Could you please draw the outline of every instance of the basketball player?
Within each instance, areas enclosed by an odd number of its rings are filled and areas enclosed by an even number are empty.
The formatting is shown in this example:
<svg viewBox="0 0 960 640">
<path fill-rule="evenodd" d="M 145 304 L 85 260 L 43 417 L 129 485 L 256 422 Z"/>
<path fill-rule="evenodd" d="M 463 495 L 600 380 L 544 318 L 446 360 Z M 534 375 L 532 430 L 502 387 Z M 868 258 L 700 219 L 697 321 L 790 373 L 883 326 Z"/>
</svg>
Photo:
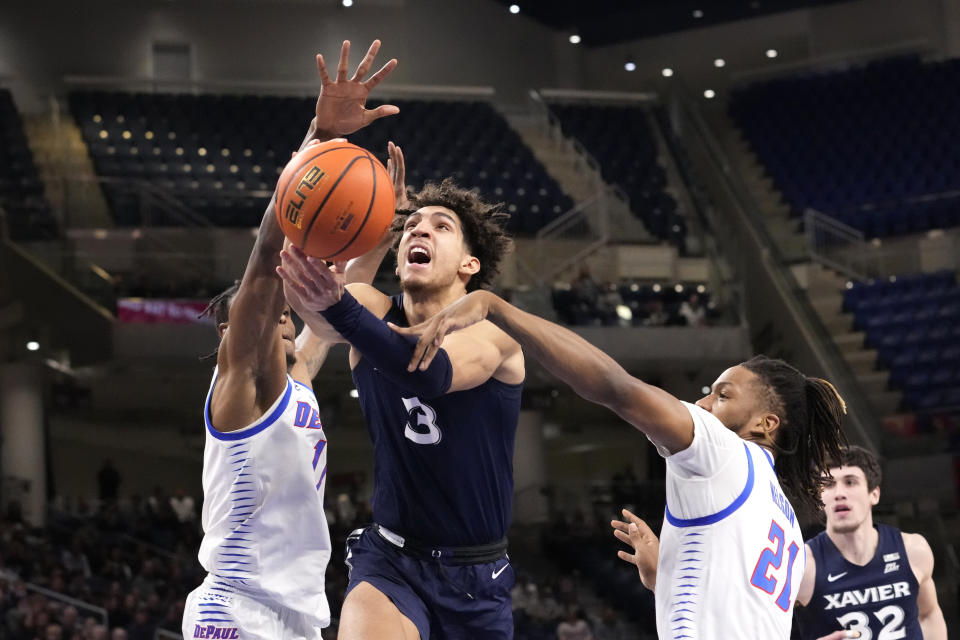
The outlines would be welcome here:
<svg viewBox="0 0 960 640">
<path fill-rule="evenodd" d="M 204 499 L 202 519 L 205 534 L 198 557 L 209 575 L 186 599 L 182 629 L 185 638 L 320 639 L 320 628 L 329 624 L 330 614 L 324 588 L 324 576 L 331 546 L 323 505 L 327 450 L 317 402 L 310 385 L 329 345 L 307 327 L 298 337 L 275 270 L 284 239 L 273 212 L 275 194 L 263 218 L 242 282 L 215 298 L 208 309 L 215 317 L 220 340 L 215 370 L 204 408 L 206 430 L 203 479 Z M 303 145 L 355 131 L 378 118 L 399 111 L 389 104 L 372 111 L 364 109 L 367 94 L 395 68 L 394 59 L 364 82 L 381 43 L 374 41 L 352 79 L 347 80 L 349 41 L 343 44 L 336 82 L 329 79 L 322 56 L 316 56 L 322 84 L 315 115 Z M 360 262 L 356 268 L 370 279 L 377 266 Z"/>
<path fill-rule="evenodd" d="M 400 333 L 421 336 L 408 368 L 420 370 L 432 366 L 438 348 L 466 328 L 486 319 L 518 341 L 525 352 L 591 402 L 607 406 L 647 436 L 667 462 L 667 501 L 655 587 L 658 633 L 661 638 L 789 638 L 792 608 L 804 569 L 803 542 L 795 511 L 785 492 L 795 495 L 800 507 L 820 507 L 819 493 L 828 456 L 837 454 L 844 439 L 840 428 L 845 404 L 828 381 L 808 377 L 782 361 L 759 356 L 723 371 L 707 395 L 693 404 L 682 402 L 662 390 L 632 377 L 610 357 L 569 330 L 515 308 L 489 292 L 473 292 L 417 328 L 396 330 Z"/>
<path fill-rule="evenodd" d="M 290 303 L 309 326 L 332 325 L 351 345 L 350 363 L 374 449 L 373 526 L 355 534 L 346 554 L 352 572 L 339 626 L 341 640 L 364 638 L 513 638 L 510 593 L 515 577 L 506 555 L 506 532 L 510 523 L 513 488 L 512 455 L 524 375 L 523 355 L 517 343 L 490 323 L 479 323 L 451 337 L 430 368 L 414 371 L 406 370 L 415 343 L 392 332 L 383 320 L 402 325 L 421 322 L 470 291 L 489 285 L 511 243 L 497 223 L 506 216 L 473 193 L 444 180 L 410 196 L 412 213 L 404 220 L 396 259 L 402 294 L 391 298 L 364 284 L 344 287 L 338 268 L 333 270 L 293 249 L 283 252 L 282 274 Z"/>
<path fill-rule="evenodd" d="M 830 478 L 823 490 L 826 516 L 826 530 L 807 542 L 807 564 L 797 597 L 797 614 L 802 639 L 816 638 L 840 628 L 859 631 L 861 638 L 901 638 L 907 640 L 946 640 L 948 631 L 938 602 L 933 578 L 934 556 L 923 535 L 904 533 L 893 527 L 873 522 L 872 507 L 878 503 L 880 495 L 881 471 L 878 461 L 869 451 L 852 445 L 830 462 Z"/>
</svg>

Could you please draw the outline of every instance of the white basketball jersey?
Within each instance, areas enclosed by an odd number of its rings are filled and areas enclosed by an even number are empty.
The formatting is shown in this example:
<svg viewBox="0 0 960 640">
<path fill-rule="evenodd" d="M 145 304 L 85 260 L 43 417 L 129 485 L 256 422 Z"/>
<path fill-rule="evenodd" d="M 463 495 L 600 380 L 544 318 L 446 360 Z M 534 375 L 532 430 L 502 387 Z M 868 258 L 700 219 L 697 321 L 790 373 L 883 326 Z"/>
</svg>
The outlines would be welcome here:
<svg viewBox="0 0 960 640">
<path fill-rule="evenodd" d="M 201 522 L 205 533 L 198 559 L 215 580 L 214 587 L 225 592 L 236 592 L 301 613 L 320 627 L 329 624 L 330 613 L 325 593 L 325 572 L 331 553 L 331 542 L 323 505 L 327 460 L 326 438 L 320 421 L 317 401 L 312 390 L 287 376 L 286 389 L 258 421 L 242 429 L 225 433 L 214 430 L 210 420 L 210 403 L 217 376 L 215 371 L 204 409 L 206 428 L 203 477 L 204 498 Z"/>
<path fill-rule="evenodd" d="M 720 640 L 738 639 L 789 640 L 792 610 L 805 566 L 804 544 L 799 523 L 775 476 L 772 456 L 759 445 L 743 440 L 708 412 L 692 404 L 684 403 L 693 418 L 695 429 L 692 446 L 671 456 L 667 454 L 666 511 L 660 539 L 659 563 L 655 596 L 659 639 Z"/>
</svg>

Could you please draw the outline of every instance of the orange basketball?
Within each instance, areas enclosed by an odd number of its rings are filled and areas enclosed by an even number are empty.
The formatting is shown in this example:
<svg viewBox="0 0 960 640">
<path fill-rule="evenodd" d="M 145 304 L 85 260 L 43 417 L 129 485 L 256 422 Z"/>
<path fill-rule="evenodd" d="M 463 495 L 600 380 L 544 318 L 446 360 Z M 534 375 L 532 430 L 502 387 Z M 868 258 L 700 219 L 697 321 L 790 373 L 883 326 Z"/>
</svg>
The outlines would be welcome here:
<svg viewBox="0 0 960 640">
<path fill-rule="evenodd" d="M 391 224 L 395 210 L 395 198 L 392 183 L 384 166 L 367 150 L 345 141 L 313 142 L 295 155 L 284 169 L 278 181 L 275 214 L 284 233 L 291 242 L 310 256 L 331 260 L 346 260 L 362 255 L 376 246 Z"/>
</svg>

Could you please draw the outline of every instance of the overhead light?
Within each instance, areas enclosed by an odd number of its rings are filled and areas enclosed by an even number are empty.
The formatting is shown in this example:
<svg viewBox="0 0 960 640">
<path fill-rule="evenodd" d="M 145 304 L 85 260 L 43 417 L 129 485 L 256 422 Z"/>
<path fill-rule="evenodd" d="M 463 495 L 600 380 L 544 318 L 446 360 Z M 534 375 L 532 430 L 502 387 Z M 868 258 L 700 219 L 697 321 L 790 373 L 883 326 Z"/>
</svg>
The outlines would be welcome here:
<svg viewBox="0 0 960 640">
<path fill-rule="evenodd" d="M 350 397 L 355 399 L 359 397 L 358 389 L 354 388 L 349 391 L 349 395 Z"/>
<path fill-rule="evenodd" d="M 38 351 L 40 346 L 38 342 L 34 341 L 31 341 L 27 342 L 26 347 L 28 351 Z"/>
<path fill-rule="evenodd" d="M 709 395 L 711 393 L 711 389 L 709 386 L 705 386 L 701 388 L 701 393 L 705 395 Z"/>
<path fill-rule="evenodd" d="M 353 4 L 353 0 L 342 0 L 342 5 L 345 7 L 351 7 Z"/>
<path fill-rule="evenodd" d="M 670 77 L 674 75 L 674 72 L 672 68 L 663 68 L 661 74 L 665 77 Z"/>
<path fill-rule="evenodd" d="M 581 42 L 581 37 L 577 34 L 573 34 L 569 36 L 569 42 L 573 44 L 577 44 Z"/>
<path fill-rule="evenodd" d="M 509 8 L 509 12 L 512 14 L 518 14 L 520 10 L 519 6 L 515 4 L 511 4 Z"/>
<path fill-rule="evenodd" d="M 695 9 L 692 14 L 695 19 L 699 19 L 703 17 L 704 16 L 704 12 L 699 9 Z"/>
<path fill-rule="evenodd" d="M 677 293 L 681 293 L 685 290 L 683 285 L 679 283 L 675 285 L 674 290 Z"/>
<path fill-rule="evenodd" d="M 698 293 L 702 294 L 706 292 L 706 288 L 705 285 L 701 284 L 699 285 L 698 285 L 696 289 Z"/>
<path fill-rule="evenodd" d="M 767 58 L 776 58 L 778 55 L 778 51 L 775 49 L 767 49 L 765 53 Z"/>
<path fill-rule="evenodd" d="M 704 91 L 704 97 L 708 99 L 713 99 L 716 95 L 714 90 L 710 89 L 708 89 Z"/>
<path fill-rule="evenodd" d="M 625 305 L 621 304 L 616 306 L 616 313 L 619 318 L 623 320 L 628 321 L 632 320 L 632 312 L 630 308 Z"/>
<path fill-rule="evenodd" d="M 725 60 L 721 58 L 714 59 L 714 63 L 715 67 L 720 68 L 724 67 L 726 63 L 725 64 Z"/>
<path fill-rule="evenodd" d="M 625 70 L 629 72 L 632 72 L 636 70 L 636 63 L 632 61 L 627 61 L 624 66 Z"/>
</svg>

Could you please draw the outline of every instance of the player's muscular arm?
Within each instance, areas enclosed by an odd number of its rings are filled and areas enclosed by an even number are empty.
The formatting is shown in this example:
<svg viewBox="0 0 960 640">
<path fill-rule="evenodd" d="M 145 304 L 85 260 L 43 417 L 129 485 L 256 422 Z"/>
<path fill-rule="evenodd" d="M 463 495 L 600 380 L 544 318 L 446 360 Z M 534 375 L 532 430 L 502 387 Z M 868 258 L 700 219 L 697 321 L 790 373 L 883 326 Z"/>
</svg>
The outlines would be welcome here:
<svg viewBox="0 0 960 640">
<path fill-rule="evenodd" d="M 421 336 L 411 363 L 420 367 L 430 366 L 447 334 L 487 319 L 520 344 L 525 355 L 538 361 L 549 371 L 572 387 L 577 394 L 586 399 L 609 408 L 672 453 L 685 449 L 692 443 L 694 430 L 692 418 L 681 402 L 668 393 L 631 376 L 609 356 L 573 332 L 541 318 L 521 311 L 489 292 L 477 291 L 469 294 L 421 325 L 397 332 Z"/>
<path fill-rule="evenodd" d="M 904 533 L 903 538 L 910 565 L 919 583 L 917 600 L 919 621 L 925 640 L 947 640 L 947 630 L 945 620 L 937 599 L 936 588 L 933 580 L 934 558 L 932 551 L 927 541 L 922 535 Z"/>
<path fill-rule="evenodd" d="M 800 606 L 807 606 L 810 602 L 815 588 L 816 574 L 816 563 L 811 549 L 809 545 L 805 545 L 806 562 L 803 576 L 797 593 L 796 604 Z"/>
<path fill-rule="evenodd" d="M 276 335 L 278 322 L 284 306 L 283 288 L 276 272 L 284 237 L 273 215 L 275 193 L 263 217 L 258 235 L 237 294 L 230 308 L 228 328 L 223 336 L 218 354 L 220 378 L 213 395 L 211 410 L 217 429 L 231 430 L 243 427 L 261 414 L 280 394 L 286 383 L 286 365 L 283 345 Z M 396 60 L 391 60 L 365 81 L 380 46 L 380 41 L 375 39 L 352 78 L 347 79 L 350 42 L 343 43 L 335 81 L 330 78 L 322 56 L 317 56 L 317 67 L 321 80 L 321 91 L 316 104 L 315 113 L 301 148 L 313 140 L 326 140 L 355 131 L 381 117 L 396 114 L 399 110 L 394 105 L 384 105 L 372 110 L 364 108 L 368 94 L 396 67 Z"/>
</svg>

